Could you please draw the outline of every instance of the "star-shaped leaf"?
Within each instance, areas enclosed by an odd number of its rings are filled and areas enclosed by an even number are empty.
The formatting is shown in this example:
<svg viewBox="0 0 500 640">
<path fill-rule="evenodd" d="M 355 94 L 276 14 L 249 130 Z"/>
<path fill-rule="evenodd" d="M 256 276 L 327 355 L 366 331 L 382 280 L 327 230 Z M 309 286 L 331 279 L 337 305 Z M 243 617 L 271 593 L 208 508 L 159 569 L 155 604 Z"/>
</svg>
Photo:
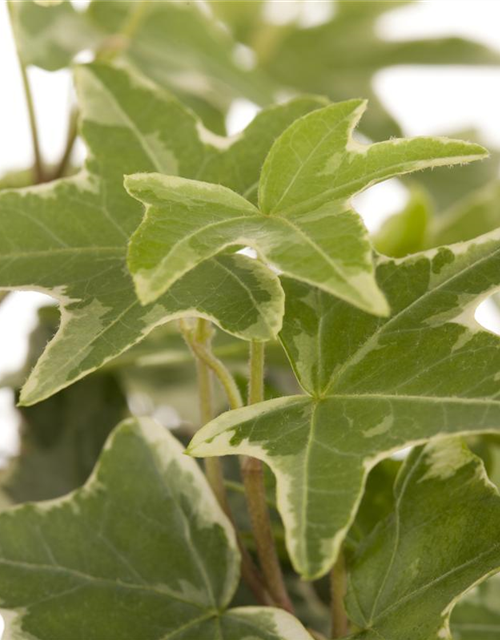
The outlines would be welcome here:
<svg viewBox="0 0 500 640">
<path fill-rule="evenodd" d="M 271 608 L 247 607 L 227 610 L 239 580 L 239 555 L 232 527 L 218 505 L 198 465 L 183 454 L 181 446 L 168 431 L 149 419 L 125 421 L 112 435 L 91 478 L 84 487 L 59 500 L 22 506 L 0 514 L 0 597 L 9 639 L 64 640 L 79 637 L 94 640 L 117 638 L 125 640 L 207 639 L 312 640 L 298 621 L 283 611 Z"/>
<path fill-rule="evenodd" d="M 397 139 L 363 147 L 352 139 L 352 132 L 366 106 L 364 101 L 352 100 L 320 109 L 297 120 L 275 142 L 265 161 L 260 178 L 258 208 L 226 188 L 156 174 L 128 176 L 125 183 L 127 191 L 147 205 L 146 218 L 131 239 L 128 264 L 135 280 L 138 295 L 143 303 L 150 303 L 201 262 L 231 245 L 250 245 L 267 261 L 288 275 L 321 288 L 371 313 L 386 316 L 388 307 L 374 280 L 371 250 L 366 231 L 359 217 L 350 207 L 350 198 L 360 191 L 389 177 L 429 167 L 465 162 L 484 157 L 485 151 L 478 145 L 438 138 Z"/>
<path fill-rule="evenodd" d="M 123 174 L 137 171 L 159 171 L 221 182 L 251 198 L 265 157 L 276 136 L 299 116 L 319 106 L 320 102 L 311 98 L 300 99 L 262 112 L 241 136 L 231 139 L 221 139 L 207 132 L 196 118 L 175 100 L 154 85 L 129 72 L 101 64 L 77 68 L 77 84 L 83 120 L 81 130 L 90 152 L 86 167 L 76 176 L 33 188 L 2 191 L 0 195 L 0 288 L 42 290 L 57 298 L 62 308 L 61 326 L 32 373 L 21 394 L 21 403 L 30 404 L 45 398 L 95 369 L 137 342 L 155 326 L 180 315 L 200 315 L 211 319 L 224 329 L 244 339 L 268 340 L 280 330 L 283 307 L 283 293 L 277 277 L 263 265 L 242 255 L 220 255 L 202 264 L 153 305 L 141 308 L 125 265 L 127 240 L 141 220 L 142 207 L 123 190 Z"/>
<path fill-rule="evenodd" d="M 369 468 L 399 448 L 447 434 L 500 430 L 500 338 L 483 330 L 474 320 L 476 305 L 500 286 L 500 231 L 496 231 L 470 242 L 414 255 L 403 260 L 378 259 L 377 279 L 392 308 L 391 318 L 382 319 L 366 314 L 322 291 L 284 277 L 286 312 L 281 338 L 299 381 L 308 394 L 281 398 L 222 415 L 197 433 L 190 447 L 193 455 L 247 454 L 264 460 L 277 477 L 279 509 L 285 525 L 289 552 L 298 571 L 311 579 L 329 570 L 358 508 Z"/>
<path fill-rule="evenodd" d="M 359 548 L 350 567 L 347 605 L 349 616 L 359 630 L 352 638 L 358 640 L 400 640 L 405 637 L 414 640 L 452 640 L 449 625 L 450 614 L 457 600 L 463 593 L 495 571 L 500 570 L 500 544 L 497 537 L 500 524 L 500 497 L 497 490 L 488 480 L 482 462 L 456 439 L 413 450 L 397 479 L 394 490 L 395 504 L 394 512 L 378 526 Z M 485 636 L 474 635 L 474 640 Z"/>
</svg>

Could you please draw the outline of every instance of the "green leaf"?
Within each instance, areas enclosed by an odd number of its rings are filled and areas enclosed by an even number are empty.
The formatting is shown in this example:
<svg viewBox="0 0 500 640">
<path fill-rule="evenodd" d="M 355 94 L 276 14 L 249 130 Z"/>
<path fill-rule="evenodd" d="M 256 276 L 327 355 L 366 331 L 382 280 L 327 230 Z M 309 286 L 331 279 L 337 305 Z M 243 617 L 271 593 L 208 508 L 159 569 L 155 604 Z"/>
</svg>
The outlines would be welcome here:
<svg viewBox="0 0 500 640">
<path fill-rule="evenodd" d="M 456 439 L 414 450 L 407 460 L 395 484 L 395 508 L 393 513 L 381 523 L 361 546 L 351 566 L 347 599 L 348 614 L 359 630 L 353 637 L 360 640 L 400 640 L 405 637 L 414 640 L 451 639 L 449 624 L 450 613 L 457 600 L 463 593 L 495 571 L 500 570 L 500 545 L 497 540 L 500 523 L 500 496 L 488 479 L 481 461 Z M 474 640 L 482 636 L 474 635 Z"/>
<path fill-rule="evenodd" d="M 285 323 L 280 336 L 299 381 L 309 395 L 284 397 L 220 416 L 197 433 L 189 449 L 196 456 L 247 454 L 261 459 L 269 465 L 277 477 L 278 506 L 285 525 L 289 552 L 297 570 L 309 579 L 323 574 L 331 567 L 357 509 L 369 469 L 400 448 L 447 434 L 500 430 L 500 412 L 498 368 L 500 349 L 499 337 L 485 331 L 473 320 L 477 304 L 500 286 L 500 234 L 499 230 L 470 242 L 414 255 L 403 260 L 378 259 L 377 279 L 391 306 L 392 315 L 388 320 L 370 316 L 325 293 L 288 278 L 282 279 L 286 297 Z"/>
<path fill-rule="evenodd" d="M 49 71 L 54 71 L 69 65 L 75 55 L 83 49 L 93 47 L 97 42 L 97 35 L 83 17 L 68 0 L 57 2 L 48 0 L 44 3 L 31 0 L 23 0 L 19 2 L 11 2 L 10 7 L 15 37 L 24 64 L 37 66 Z"/>
<path fill-rule="evenodd" d="M 475 191 L 450 208 L 444 213 L 436 218 L 430 228 L 427 242 L 429 246 L 437 246 L 444 244 L 468 240 L 493 230 L 500 226 L 500 211 L 498 205 L 500 194 L 500 183 L 496 180 Z"/>
<path fill-rule="evenodd" d="M 0 514 L 0 568 L 0 595 L 9 637 L 37 640 L 66 640 L 77 637 L 95 640 L 109 638 L 153 640 L 203 638 L 278 640 L 310 640 L 310 636 L 292 616 L 278 609 L 253 607 L 225 611 L 238 584 L 239 554 L 232 528 L 217 503 L 196 463 L 183 455 L 181 446 L 167 431 L 149 419 L 125 421 L 112 435 L 91 478 L 83 488 L 59 500 L 22 506 Z"/>
<path fill-rule="evenodd" d="M 500 576 L 494 576 L 481 584 L 459 601 L 452 613 L 451 620 L 451 627 L 454 640 L 497 640 L 500 632 L 500 611 L 498 605 L 500 601 Z"/>
<path fill-rule="evenodd" d="M 163 0 L 148 3 L 146 7 L 137 9 L 137 2 L 116 0 L 92 0 L 87 13 L 93 25 L 109 35 L 119 33 L 131 19 L 134 25 L 134 33 L 121 57 L 159 84 L 177 93 L 183 100 L 187 95 L 202 100 L 225 112 L 233 99 L 244 97 L 260 104 L 272 103 L 273 87 L 259 71 L 246 69 L 237 62 L 234 54 L 235 42 L 224 28 L 196 3 L 174 2 Z M 134 19 L 134 12 L 138 12 L 139 17 Z"/>
<path fill-rule="evenodd" d="M 40 289 L 58 299 L 63 311 L 60 329 L 33 371 L 21 395 L 21 403 L 32 404 L 45 398 L 97 368 L 139 341 L 154 327 L 181 315 L 197 315 L 210 318 L 222 328 L 244 339 L 268 340 L 280 330 L 283 307 L 283 292 L 276 276 L 256 261 L 241 255 L 220 255 L 200 265 L 153 305 L 140 307 L 125 263 L 128 238 L 142 219 L 141 206 L 127 195 L 123 187 L 123 174 L 138 171 L 154 171 L 210 179 L 249 193 L 253 190 L 266 154 L 277 135 L 296 118 L 321 104 L 313 98 L 298 99 L 262 112 L 237 139 L 219 138 L 207 132 L 193 115 L 167 94 L 139 76 L 101 64 L 77 68 L 77 83 L 83 120 L 81 130 L 90 153 L 86 166 L 77 176 L 29 189 L 0 192 L 0 288 Z"/>
<path fill-rule="evenodd" d="M 279 27 L 266 25 L 255 31 L 253 41 L 261 67 L 278 83 L 296 91 L 319 93 L 337 101 L 362 96 L 369 98 L 371 107 L 362 125 L 363 131 L 374 140 L 400 134 L 399 126 L 381 103 L 372 87 L 374 76 L 382 69 L 399 65 L 498 65 L 500 60 L 499 54 L 479 43 L 455 37 L 430 38 L 402 41 L 387 41 L 381 36 L 378 23 L 382 14 L 399 5 L 409 3 L 368 1 L 360 2 L 334 2 L 335 11 L 332 18 L 324 23 L 313 27 L 304 27 L 299 23 Z"/>
<path fill-rule="evenodd" d="M 420 251 L 426 247 L 428 228 L 432 219 L 432 204 L 428 194 L 423 188 L 416 185 L 412 187 L 408 203 L 400 212 L 387 219 L 374 237 L 374 246 L 379 253 L 392 257 L 401 257 Z"/>
<path fill-rule="evenodd" d="M 145 304 L 153 301 L 196 265 L 230 245 L 250 245 L 267 261 L 288 275 L 317 286 L 374 314 L 387 315 L 387 305 L 374 280 L 370 243 L 359 216 L 349 208 L 349 200 L 354 194 L 388 177 L 443 164 L 461 163 L 483 157 L 485 152 L 481 146 L 444 139 L 422 138 L 388 141 L 364 147 L 353 140 L 351 134 L 365 107 L 364 101 L 355 100 L 325 107 L 303 117 L 290 126 L 275 142 L 263 166 L 259 186 L 259 210 L 226 188 L 160 175 L 134 175 L 126 178 L 125 185 L 129 193 L 147 205 L 145 219 L 131 239 L 128 262 L 140 300 Z"/>
<path fill-rule="evenodd" d="M 81 486 L 88 478 L 107 438 L 114 426 L 128 414 L 126 398 L 116 371 L 102 370 L 48 399 L 32 407 L 19 408 L 21 423 L 21 445 L 19 454 L 9 462 L 2 485 L 2 490 L 15 502 L 52 499 Z M 23 381 L 26 373 L 33 366 L 46 344 L 53 336 L 57 328 L 59 314 L 53 306 L 41 308 L 38 313 L 38 325 L 31 335 L 28 356 L 22 370 L 9 376 L 15 382 L 18 377 Z M 17 393 L 18 389 L 16 384 L 13 390 Z"/>
</svg>

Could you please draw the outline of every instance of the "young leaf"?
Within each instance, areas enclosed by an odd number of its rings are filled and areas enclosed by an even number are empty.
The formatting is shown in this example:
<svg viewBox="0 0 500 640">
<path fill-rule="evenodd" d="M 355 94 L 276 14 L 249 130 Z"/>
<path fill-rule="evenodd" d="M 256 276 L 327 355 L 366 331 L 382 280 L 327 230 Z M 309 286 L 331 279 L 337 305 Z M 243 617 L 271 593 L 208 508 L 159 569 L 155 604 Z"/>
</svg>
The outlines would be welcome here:
<svg viewBox="0 0 500 640">
<path fill-rule="evenodd" d="M 459 597 L 472 586 L 500 568 L 500 545 L 498 541 L 498 530 L 500 526 L 500 497 L 496 489 L 488 480 L 482 462 L 457 440 L 450 440 L 412 451 L 395 483 L 395 508 L 393 513 L 374 530 L 357 552 L 349 573 L 349 587 L 346 601 L 349 615 L 359 630 L 353 637 L 357 640 L 400 640 L 405 637 L 414 640 L 451 639 L 449 624 L 450 613 Z"/>
<path fill-rule="evenodd" d="M 459 601 L 452 613 L 451 620 L 452 637 L 456 640 L 497 640 L 500 632 L 500 611 L 499 607 L 500 597 L 500 575 L 496 575 L 481 584 Z"/>
<path fill-rule="evenodd" d="M 259 640 L 312 640 L 299 622 L 285 612 L 270 608 L 249 607 L 225 611 L 238 584 L 239 555 L 232 528 L 216 501 L 196 463 L 183 455 L 181 446 L 168 431 L 149 419 L 132 420 L 122 423 L 111 437 L 91 478 L 84 487 L 62 499 L 19 507 L 0 514 L 0 568 L 0 596 L 9 637 L 37 640 L 66 640 L 78 637 L 94 640 L 109 638 L 153 640 L 201 638 L 223 638 L 229 640 L 250 636 Z"/>
<path fill-rule="evenodd" d="M 123 187 L 123 174 L 138 171 L 153 171 L 212 179 L 244 192 L 252 192 L 265 157 L 275 137 L 296 118 L 322 104 L 313 98 L 298 99 L 262 112 L 238 138 L 226 140 L 208 133 L 191 113 L 154 85 L 126 71 L 100 64 L 77 68 L 77 84 L 83 121 L 81 130 L 89 151 L 87 167 L 76 176 L 29 189 L 0 192 L 0 288 L 40 289 L 57 298 L 62 306 L 61 327 L 35 368 L 21 394 L 21 403 L 34 404 L 92 371 L 140 340 L 157 325 L 184 314 L 208 317 L 226 330 L 244 339 L 268 340 L 280 330 L 283 307 L 283 293 L 277 277 L 262 264 L 240 255 L 220 255 L 202 264 L 153 305 L 141 308 L 125 265 L 127 240 L 139 223 L 142 215 L 141 206 L 127 195 Z"/>
<path fill-rule="evenodd" d="M 377 279 L 391 306 L 392 316 L 387 320 L 368 315 L 325 293 L 290 279 L 282 279 L 286 296 L 285 324 L 280 336 L 299 381 L 309 395 L 285 397 L 222 415 L 197 433 L 189 449 L 195 456 L 242 454 L 258 457 L 270 466 L 277 478 L 279 508 L 286 528 L 288 548 L 297 570 L 309 579 L 323 574 L 332 566 L 339 547 L 355 515 L 369 468 L 398 449 L 446 434 L 500 430 L 499 337 L 483 330 L 473 319 L 477 304 L 500 286 L 500 231 L 496 231 L 470 242 L 414 255 L 403 260 L 378 259 Z"/>
<path fill-rule="evenodd" d="M 151 303 L 196 265 L 230 245 L 248 244 L 257 250 L 263 258 L 288 275 L 321 288 L 369 312 L 387 316 L 387 305 L 374 280 L 370 246 L 366 231 L 358 215 L 350 209 L 349 200 L 355 193 L 389 177 L 429 167 L 466 162 L 484 157 L 486 151 L 478 145 L 445 139 L 422 138 L 394 140 L 363 147 L 352 139 L 352 131 L 365 108 L 364 101 L 353 100 L 320 109 L 297 120 L 275 142 L 264 164 L 259 185 L 259 210 L 225 188 L 157 175 L 134 175 L 127 178 L 125 184 L 129 193 L 147 205 L 146 217 L 132 238 L 129 253 L 129 267 L 133 275 L 138 295 L 144 304 Z"/>
</svg>

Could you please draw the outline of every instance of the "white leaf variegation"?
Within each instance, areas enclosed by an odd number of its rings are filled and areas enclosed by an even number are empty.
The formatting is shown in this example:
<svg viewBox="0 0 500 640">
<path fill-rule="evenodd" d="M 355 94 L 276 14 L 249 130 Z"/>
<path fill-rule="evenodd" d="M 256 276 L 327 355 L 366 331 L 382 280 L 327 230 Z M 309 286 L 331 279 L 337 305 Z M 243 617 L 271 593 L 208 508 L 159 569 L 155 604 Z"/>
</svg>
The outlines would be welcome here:
<svg viewBox="0 0 500 640">
<path fill-rule="evenodd" d="M 267 340 L 275 336 L 281 327 L 284 299 L 277 277 L 262 264 L 241 255 L 219 255 L 201 264 L 154 304 L 142 307 L 137 299 L 126 266 L 127 240 L 142 219 L 141 205 L 128 196 L 123 187 L 123 175 L 136 171 L 158 171 L 219 182 L 252 198 L 263 161 L 276 136 L 296 118 L 324 103 L 313 98 L 301 98 L 261 112 L 243 133 L 229 140 L 209 134 L 191 112 L 150 82 L 130 72 L 98 63 L 77 68 L 76 75 L 82 121 L 81 132 L 90 154 L 85 168 L 77 176 L 22 190 L 4 190 L 0 195 L 0 289 L 38 289 L 58 299 L 63 314 L 59 331 L 42 356 L 21 393 L 21 403 L 32 404 L 47 397 L 102 365 L 142 339 L 153 327 L 184 314 L 210 318 L 223 329 L 243 339 Z"/>
<path fill-rule="evenodd" d="M 450 615 L 460 597 L 473 586 L 500 569 L 500 542 L 497 537 L 500 524 L 500 497 L 496 488 L 488 480 L 482 461 L 471 453 L 459 439 L 451 439 L 414 450 L 404 464 L 394 486 L 394 511 L 378 525 L 357 550 L 350 565 L 347 606 L 350 617 L 359 631 L 351 637 L 357 640 L 399 640 L 406 638 L 413 640 L 451 640 Z M 490 634 L 494 629 L 488 622 L 487 598 L 481 605 L 481 595 L 488 592 L 481 589 L 471 601 L 477 606 L 459 606 L 457 613 L 462 616 L 464 636 L 457 628 L 456 640 L 472 637 L 476 640 L 498 637 Z M 476 627 L 468 627 L 473 636 L 467 635 L 467 616 L 472 623 L 476 620 Z M 485 623 L 481 633 L 481 615 Z"/>
<path fill-rule="evenodd" d="M 476 144 L 437 138 L 400 139 L 364 146 L 352 140 L 352 132 L 366 107 L 365 101 L 352 100 L 319 109 L 298 119 L 276 140 L 263 166 L 259 187 L 259 209 L 250 206 L 226 188 L 157 175 L 137 175 L 128 177 L 125 184 L 129 193 L 147 205 L 145 219 L 131 240 L 128 263 L 136 285 L 137 293 L 143 303 L 151 303 L 197 264 L 230 245 L 249 244 L 269 263 L 287 275 L 320 288 L 376 315 L 385 316 L 389 310 L 385 299 L 375 281 L 371 248 L 366 231 L 360 218 L 351 208 L 350 197 L 384 179 L 429 167 L 462 163 L 486 157 L 485 149 Z"/>
<path fill-rule="evenodd" d="M 239 553 L 232 527 L 218 505 L 198 465 L 183 454 L 181 446 L 166 429 L 149 419 L 131 419 L 121 424 L 111 437 L 92 476 L 84 487 L 61 499 L 17 507 L 0 514 L 0 604 L 6 623 L 6 639 L 11 640 L 67 640 L 71 638 L 137 640 L 196 639 L 211 640 L 312 640 L 298 621 L 284 611 L 256 607 L 227 609 L 237 587 L 239 575 Z"/>
<path fill-rule="evenodd" d="M 377 258 L 377 280 L 393 311 L 389 319 L 381 319 L 367 314 L 323 292 L 288 278 L 282 278 L 286 296 L 285 321 L 280 337 L 297 376 L 307 394 L 272 400 L 220 416 L 197 433 L 189 448 L 195 456 L 247 454 L 264 460 L 276 474 L 279 509 L 285 525 L 288 549 L 296 569 L 309 579 L 322 575 L 331 567 L 356 512 L 368 472 L 380 459 L 405 446 L 449 434 L 500 431 L 500 338 L 482 329 L 473 318 L 478 304 L 500 287 L 500 230 L 472 241 L 419 254 L 400 260 Z"/>
</svg>

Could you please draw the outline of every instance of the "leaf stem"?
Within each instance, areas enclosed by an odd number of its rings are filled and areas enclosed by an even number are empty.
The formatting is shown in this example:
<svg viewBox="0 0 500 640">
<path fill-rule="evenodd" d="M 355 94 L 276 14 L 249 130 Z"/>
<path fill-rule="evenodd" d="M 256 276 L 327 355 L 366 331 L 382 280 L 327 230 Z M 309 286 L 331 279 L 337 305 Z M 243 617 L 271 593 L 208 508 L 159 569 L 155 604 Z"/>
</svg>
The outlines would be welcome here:
<svg viewBox="0 0 500 640">
<path fill-rule="evenodd" d="M 196 363 L 198 383 L 198 392 L 200 417 L 202 425 L 206 424 L 214 417 L 213 402 L 212 373 L 207 364 L 199 358 L 196 358 Z M 209 483 L 219 503 L 225 512 L 229 514 L 229 508 L 221 463 L 219 458 L 215 457 L 205 458 L 204 464 L 205 466 L 205 473 Z M 210 349 L 213 331 L 208 321 L 200 318 L 197 323 L 195 334 L 195 340 L 207 349 Z"/>
<path fill-rule="evenodd" d="M 13 0 L 8 0 L 7 4 L 15 45 L 18 60 L 28 113 L 31 135 L 34 158 L 33 175 L 35 184 L 43 183 L 45 179 L 44 170 L 44 165 L 41 152 L 37 123 L 32 92 L 27 71 L 17 39 L 16 35 L 15 18 L 14 12 L 15 12 Z"/>
<path fill-rule="evenodd" d="M 245 487 L 247 503 L 260 566 L 265 578 L 270 593 L 278 605 L 288 611 L 293 612 L 293 606 L 287 592 L 276 549 L 266 497 L 263 466 L 260 460 L 250 457 L 245 457 L 241 462 L 241 466 L 243 481 Z M 263 400 L 264 382 L 264 343 L 252 341 L 250 349 L 249 405 Z"/>
<path fill-rule="evenodd" d="M 214 417 L 213 404 L 212 371 L 221 380 L 220 376 L 223 376 L 226 395 L 230 389 L 231 395 L 230 403 L 241 405 L 241 398 L 235 382 L 230 373 L 225 367 L 213 354 L 211 350 L 211 342 L 213 334 L 213 328 L 207 320 L 199 318 L 194 332 L 181 318 L 179 325 L 182 335 L 195 356 L 198 378 L 200 413 L 202 425 L 208 422 Z M 228 502 L 222 467 L 219 457 L 210 457 L 205 460 L 205 471 L 207 479 L 219 503 L 233 525 L 236 533 L 237 542 L 241 555 L 241 570 L 243 579 L 250 589 L 259 603 L 266 605 L 275 604 L 268 592 L 261 576 L 241 538 L 236 528 Z"/>
<path fill-rule="evenodd" d="M 62 156 L 58 164 L 52 174 L 51 179 L 57 179 L 64 176 L 69 164 L 74 146 L 78 133 L 78 109 L 74 106 L 71 110 L 68 123 L 68 127 L 66 143 Z"/>
<path fill-rule="evenodd" d="M 342 549 L 331 572 L 331 593 L 332 639 L 344 638 L 349 633 L 349 626 L 348 619 L 344 604 L 344 600 L 347 588 L 347 579 L 345 557 Z"/>
<path fill-rule="evenodd" d="M 137 0 L 131 3 L 132 7 L 129 11 L 119 31 L 114 34 L 107 39 L 96 55 L 96 60 L 111 62 L 118 55 L 127 49 L 131 41 L 141 26 L 150 4 L 150 0 Z"/>
<path fill-rule="evenodd" d="M 241 408 L 243 404 L 240 392 L 234 379 L 227 367 L 214 355 L 210 348 L 194 339 L 193 340 L 192 332 L 183 320 L 179 320 L 179 326 L 182 334 L 196 357 L 204 362 L 215 375 L 223 386 L 230 408 L 233 409 Z"/>
</svg>

